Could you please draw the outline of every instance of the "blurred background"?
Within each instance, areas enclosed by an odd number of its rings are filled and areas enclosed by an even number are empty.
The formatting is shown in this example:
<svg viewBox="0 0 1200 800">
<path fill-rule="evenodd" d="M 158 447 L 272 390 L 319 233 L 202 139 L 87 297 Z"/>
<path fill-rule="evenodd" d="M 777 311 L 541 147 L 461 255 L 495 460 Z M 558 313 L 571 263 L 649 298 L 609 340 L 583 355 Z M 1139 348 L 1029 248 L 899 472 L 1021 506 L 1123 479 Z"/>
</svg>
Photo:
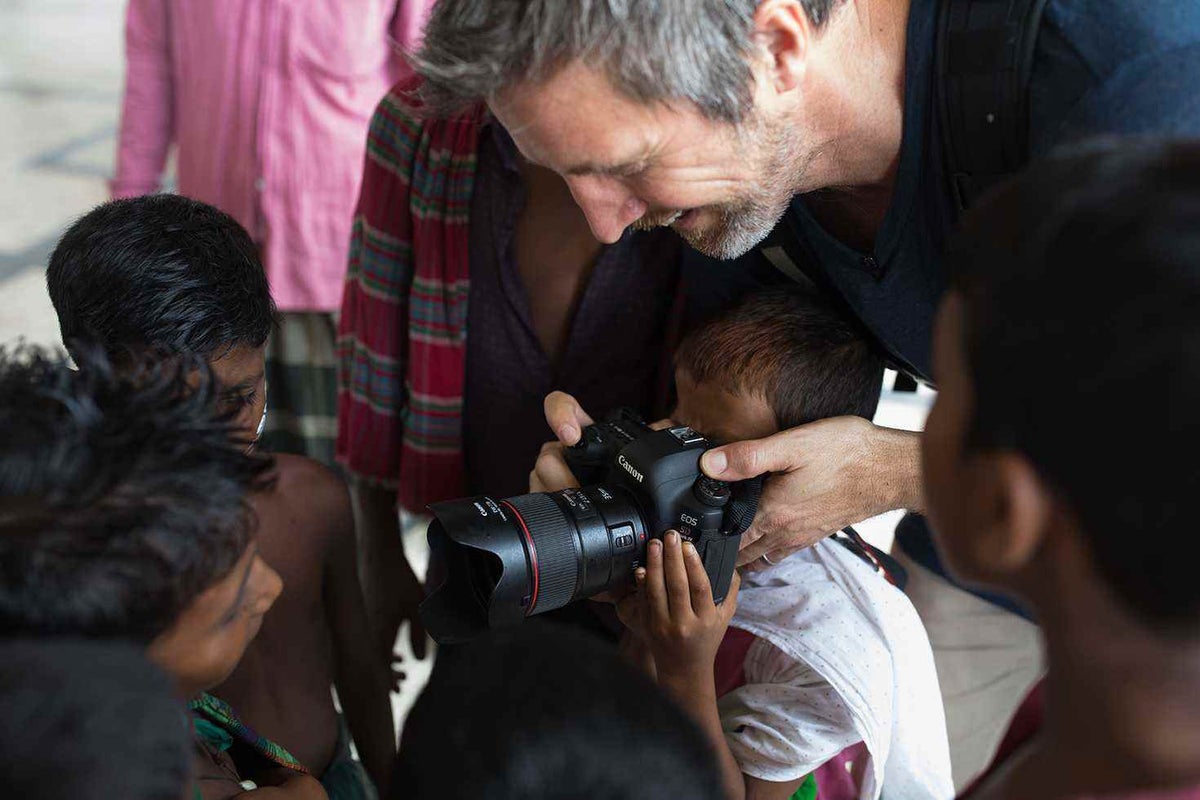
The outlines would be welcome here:
<svg viewBox="0 0 1200 800">
<path fill-rule="evenodd" d="M 107 198 L 107 179 L 111 177 L 123 75 L 122 34 L 123 0 L 0 0 L 0 184 L 0 337 L 0 343 L 10 343 L 19 336 L 37 343 L 59 343 L 58 331 L 44 285 L 44 263 L 60 232 L 76 217 Z"/>
</svg>

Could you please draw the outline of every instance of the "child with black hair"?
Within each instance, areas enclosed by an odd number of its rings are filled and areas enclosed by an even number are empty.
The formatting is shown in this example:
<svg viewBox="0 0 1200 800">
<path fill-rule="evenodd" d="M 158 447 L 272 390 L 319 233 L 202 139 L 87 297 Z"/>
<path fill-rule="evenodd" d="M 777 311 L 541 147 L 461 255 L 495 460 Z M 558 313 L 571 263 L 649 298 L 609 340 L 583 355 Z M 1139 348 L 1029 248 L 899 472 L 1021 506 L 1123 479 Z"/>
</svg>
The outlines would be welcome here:
<svg viewBox="0 0 1200 800">
<path fill-rule="evenodd" d="M 204 693 L 231 673 L 281 591 L 280 577 L 259 557 L 255 515 L 247 499 L 270 481 L 271 460 L 230 446 L 231 424 L 214 416 L 215 385 L 205 364 L 196 358 L 144 361 L 129 357 L 119 370 L 97 349 L 76 348 L 77 372 L 64 359 L 29 350 L 15 356 L 0 350 L 0 575 L 0 629 L 6 636 L 64 636 L 124 640 L 144 647 L 148 658 L 167 673 L 181 701 L 191 701 L 195 730 L 193 756 L 196 797 L 219 800 L 243 794 L 245 779 L 262 786 L 250 796 L 316 800 L 327 797 L 320 785 L 281 748 L 247 733 L 239 738 L 219 729 L 224 706 Z M 67 780 L 47 773 L 46 781 Z"/>
<path fill-rule="evenodd" d="M 648 547 L 646 566 L 637 572 L 637 590 L 619 603 L 620 617 L 637 637 L 636 645 L 661 684 L 700 722 L 718 751 L 729 796 L 764 798 L 810 797 L 816 783 L 821 798 L 943 800 L 953 795 L 943 711 L 932 655 L 924 628 L 905 595 L 883 575 L 881 559 L 855 535 L 834 537 L 743 576 L 721 606 L 715 606 L 707 577 L 695 549 L 672 530 Z M 789 286 L 752 295 L 687 337 L 676 352 L 677 405 L 672 418 L 722 442 L 756 438 L 830 417 L 857 416 L 869 425 L 880 396 L 884 364 L 863 335 L 827 302 L 805 289 Z"/>
<path fill-rule="evenodd" d="M 393 800 L 440 800 L 444 798 L 487 798 L 491 800 L 556 800 L 560 798 L 602 798 L 606 800 L 659 800 L 665 798 L 724 800 L 719 772 L 705 738 L 690 720 L 644 676 L 621 660 L 612 644 L 571 628 L 549 623 L 493 633 L 440 652 L 429 682 L 408 716 L 401 741 Z"/>
<path fill-rule="evenodd" d="M 940 392 L 926 426 L 924 462 L 929 513 L 947 563 L 960 578 L 1014 593 L 1029 603 L 1045 635 L 1049 669 L 1045 687 L 1045 720 L 1039 735 L 972 794 L 972 800 L 1092 799 L 1193 800 L 1200 797 L 1200 586 L 1195 576 L 1195 498 L 1200 490 L 1200 468 L 1189 458 L 1200 445 L 1200 160 L 1200 144 L 1126 141 L 1096 144 L 1039 164 L 973 209 L 948 257 L 954 278 L 936 325 L 934 359 Z"/>
<path fill-rule="evenodd" d="M 284 577 L 284 592 L 239 666 L 216 691 L 254 729 L 284 746 L 323 781 L 332 798 L 368 798 L 385 788 L 396 748 L 386 666 L 374 653 L 358 578 L 353 517 L 345 485 L 332 471 L 307 458 L 281 454 L 275 458 L 275 483 L 250 498 L 259 520 L 259 541 L 263 558 Z M 241 439 L 253 442 L 268 411 L 263 352 L 274 318 L 274 306 L 256 246 L 235 219 L 206 204 L 175 195 L 155 195 L 105 203 L 83 217 L 66 232 L 48 262 L 47 283 L 65 342 L 95 342 L 118 357 L 131 348 L 194 352 L 206 359 L 218 381 L 221 407 L 238 418 Z M 345 722 L 337 715 L 330 686 L 336 684 Z M 350 756 L 351 733 L 363 765 Z"/>
<path fill-rule="evenodd" d="M 0 783 L 7 796 L 30 800 L 182 800 L 189 781 L 191 744 L 186 717 L 167 675 L 150 663 L 138 647 L 125 643 L 49 638 L 5 640 L 0 643 L 0 760 Z"/>
</svg>

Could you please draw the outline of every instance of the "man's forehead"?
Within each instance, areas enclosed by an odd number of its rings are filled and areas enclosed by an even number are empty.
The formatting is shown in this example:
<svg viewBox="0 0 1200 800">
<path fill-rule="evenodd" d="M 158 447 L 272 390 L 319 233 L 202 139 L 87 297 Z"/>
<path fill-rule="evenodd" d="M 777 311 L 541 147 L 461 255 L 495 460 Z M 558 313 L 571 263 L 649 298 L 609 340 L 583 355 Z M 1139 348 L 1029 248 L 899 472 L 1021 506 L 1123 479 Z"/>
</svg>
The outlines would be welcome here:
<svg viewBox="0 0 1200 800">
<path fill-rule="evenodd" d="M 531 161 L 563 173 L 604 172 L 642 158 L 653 146 L 662 122 L 658 107 L 639 103 L 617 92 L 602 74 L 584 67 L 568 67 L 544 81 L 515 85 L 490 102 L 491 112 L 505 127 L 524 156 Z"/>
</svg>

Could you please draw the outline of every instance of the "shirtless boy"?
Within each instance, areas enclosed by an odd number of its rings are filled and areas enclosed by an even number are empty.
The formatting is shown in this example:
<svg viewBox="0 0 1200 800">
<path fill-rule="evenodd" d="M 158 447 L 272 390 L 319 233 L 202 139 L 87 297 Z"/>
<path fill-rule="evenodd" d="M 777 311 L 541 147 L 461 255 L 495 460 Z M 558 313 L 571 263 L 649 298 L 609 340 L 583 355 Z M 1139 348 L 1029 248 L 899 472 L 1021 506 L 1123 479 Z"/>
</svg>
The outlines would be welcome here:
<svg viewBox="0 0 1200 800">
<path fill-rule="evenodd" d="M 346 722 L 371 781 L 385 792 L 395 751 L 386 669 L 371 653 L 370 636 L 357 575 L 353 525 L 347 490 L 327 468 L 302 457 L 279 455 L 274 488 L 254 495 L 262 557 L 284 578 L 284 591 L 237 669 L 216 691 L 252 729 L 284 746 L 323 781 L 332 798 L 372 797 L 375 791 L 349 754 L 349 739 L 334 706 L 329 686 L 336 685 Z M 210 206 L 178 196 L 156 195 L 104 204 L 83 217 L 65 233 L 49 262 L 47 281 L 65 343 L 95 342 L 114 354 L 133 347 L 192 352 L 206 358 L 218 382 L 221 406 L 235 414 L 247 445 L 253 441 L 267 411 L 263 349 L 275 314 L 257 248 L 235 220 Z"/>
</svg>

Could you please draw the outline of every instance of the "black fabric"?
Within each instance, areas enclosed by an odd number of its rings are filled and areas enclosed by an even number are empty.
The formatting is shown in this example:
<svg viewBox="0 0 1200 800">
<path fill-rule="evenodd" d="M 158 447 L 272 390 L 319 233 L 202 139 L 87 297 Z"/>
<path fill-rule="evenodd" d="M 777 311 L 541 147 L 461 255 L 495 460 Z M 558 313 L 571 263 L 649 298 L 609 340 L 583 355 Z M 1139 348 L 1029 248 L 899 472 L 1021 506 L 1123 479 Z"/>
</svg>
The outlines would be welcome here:
<svg viewBox="0 0 1200 800">
<path fill-rule="evenodd" d="M 944 137 L 943 146 L 947 164 L 948 188 L 960 213 L 985 191 L 1016 172 L 1029 158 L 1029 85 L 1035 45 L 1046 0 L 941 0 L 936 45 L 935 100 Z"/>
</svg>

